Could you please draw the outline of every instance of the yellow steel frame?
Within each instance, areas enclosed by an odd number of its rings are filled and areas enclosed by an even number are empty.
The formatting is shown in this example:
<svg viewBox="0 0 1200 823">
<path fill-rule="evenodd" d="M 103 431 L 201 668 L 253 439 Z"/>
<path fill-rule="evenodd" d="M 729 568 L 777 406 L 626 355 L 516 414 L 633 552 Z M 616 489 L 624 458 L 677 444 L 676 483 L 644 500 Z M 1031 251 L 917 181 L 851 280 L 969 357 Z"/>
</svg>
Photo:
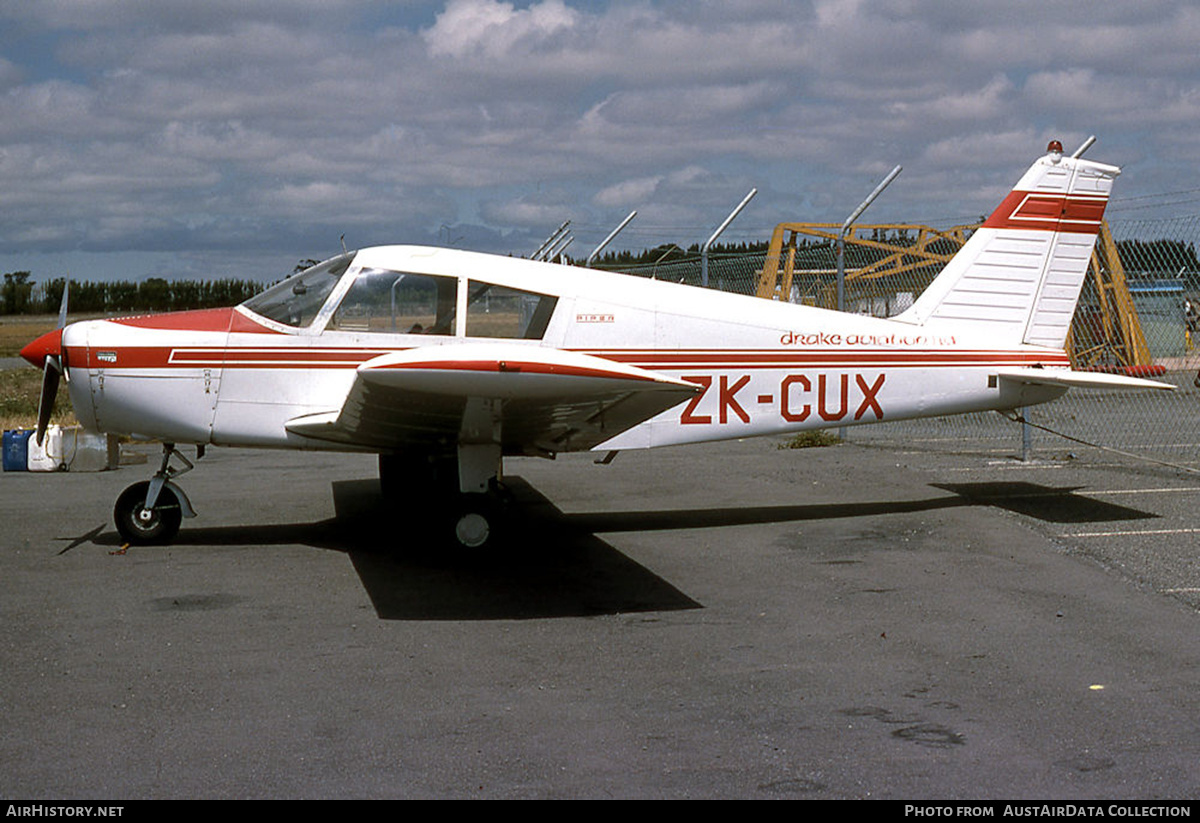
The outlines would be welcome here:
<svg viewBox="0 0 1200 823">
<path fill-rule="evenodd" d="M 1100 342 L 1083 349 L 1076 349 L 1074 327 L 1066 345 L 1072 363 L 1081 368 L 1102 363 L 1120 366 L 1148 365 L 1152 362 L 1138 316 L 1128 289 L 1117 247 L 1106 222 L 1102 226 L 1088 272 L 1099 297 L 1101 336 Z M 848 231 L 846 245 L 886 252 L 883 256 L 869 265 L 846 271 L 846 282 L 899 275 L 934 264 L 946 264 L 978 225 L 963 225 L 944 230 L 909 224 L 858 224 Z M 757 297 L 786 301 L 791 293 L 798 239 L 803 236 L 836 242 L 842 224 L 824 223 L 780 223 L 774 230 L 756 290 Z M 884 232 L 917 233 L 912 245 L 898 246 L 874 238 Z M 932 245 L 941 239 L 953 243 L 953 250 L 945 253 L 932 250 Z M 832 285 L 822 301 L 828 304 L 832 298 Z"/>
<path fill-rule="evenodd" d="M 1148 365 L 1153 362 L 1127 283 L 1117 247 L 1106 222 L 1104 222 L 1089 267 L 1089 274 L 1097 291 L 1101 326 L 1100 340 L 1088 348 L 1080 349 L 1075 345 L 1076 331 L 1074 325 L 1067 342 L 1067 350 L 1074 365 L 1086 367 L 1114 361 L 1118 366 Z"/>
</svg>

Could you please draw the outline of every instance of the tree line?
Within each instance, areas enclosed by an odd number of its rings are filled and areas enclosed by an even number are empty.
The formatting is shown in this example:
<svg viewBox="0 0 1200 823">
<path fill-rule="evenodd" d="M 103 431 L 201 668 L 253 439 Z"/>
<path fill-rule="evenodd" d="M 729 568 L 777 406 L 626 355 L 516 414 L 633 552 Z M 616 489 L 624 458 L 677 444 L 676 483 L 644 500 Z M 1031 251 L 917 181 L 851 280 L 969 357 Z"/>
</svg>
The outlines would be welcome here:
<svg viewBox="0 0 1200 823">
<path fill-rule="evenodd" d="M 149 278 L 144 281 L 70 281 L 69 307 L 71 314 L 111 314 L 159 312 L 232 306 L 242 302 L 263 289 L 263 283 L 248 280 L 226 279 L 205 281 L 189 280 L 168 281 L 162 278 Z M 66 278 L 57 278 L 41 283 L 33 282 L 30 271 L 3 273 L 3 282 L 0 286 L 0 315 L 37 314 L 58 313 Z"/>
<path fill-rule="evenodd" d="M 619 268 L 624 266 L 635 267 L 694 259 L 698 259 L 701 253 L 701 244 L 695 243 L 685 249 L 673 243 L 660 245 L 637 252 L 629 250 L 607 252 L 599 256 L 593 264 L 598 268 Z M 710 249 L 710 254 L 715 257 L 725 255 L 743 255 L 767 252 L 769 241 L 715 244 Z M 576 260 L 572 258 L 571 262 L 582 266 L 583 259 Z"/>
</svg>

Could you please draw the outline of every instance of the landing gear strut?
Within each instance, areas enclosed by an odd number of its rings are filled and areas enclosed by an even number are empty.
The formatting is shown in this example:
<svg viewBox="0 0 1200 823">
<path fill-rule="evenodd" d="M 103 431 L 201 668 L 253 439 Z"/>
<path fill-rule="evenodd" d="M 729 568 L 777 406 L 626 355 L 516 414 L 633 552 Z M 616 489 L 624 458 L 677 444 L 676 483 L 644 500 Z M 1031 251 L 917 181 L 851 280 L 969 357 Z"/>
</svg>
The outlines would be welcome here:
<svg viewBox="0 0 1200 823">
<path fill-rule="evenodd" d="M 379 461 L 381 490 L 385 499 L 407 507 L 414 507 L 425 515 L 422 519 L 428 525 L 423 534 L 440 543 L 449 543 L 463 549 L 478 550 L 494 546 L 501 531 L 505 499 L 498 479 L 499 453 L 493 455 L 488 455 L 482 469 L 468 463 L 464 474 L 462 456 L 446 454 L 380 454 Z M 466 491 L 462 480 L 465 475 L 468 479 Z"/>
<path fill-rule="evenodd" d="M 184 516 L 194 517 L 195 513 L 186 497 L 172 479 L 194 468 L 194 464 L 176 450 L 174 444 L 166 443 L 160 468 L 151 480 L 138 482 L 125 489 L 117 499 L 114 509 L 114 522 L 122 538 L 131 545 L 163 545 L 171 542 L 177 534 Z M 182 467 L 171 466 L 173 456 L 183 463 Z M 197 457 L 202 456 L 204 447 L 198 447 Z"/>
</svg>

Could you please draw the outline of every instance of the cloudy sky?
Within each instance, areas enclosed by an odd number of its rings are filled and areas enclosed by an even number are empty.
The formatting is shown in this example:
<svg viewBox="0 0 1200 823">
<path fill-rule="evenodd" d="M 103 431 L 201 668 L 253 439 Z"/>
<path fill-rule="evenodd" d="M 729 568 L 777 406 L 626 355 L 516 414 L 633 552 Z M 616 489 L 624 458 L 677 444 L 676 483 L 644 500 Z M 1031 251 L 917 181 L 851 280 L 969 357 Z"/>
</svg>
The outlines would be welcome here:
<svg viewBox="0 0 1200 823">
<path fill-rule="evenodd" d="M 39 0 L 0 3 L 0 271 L 31 269 L 36 279 L 231 276 L 275 279 L 303 258 L 324 258 L 338 251 L 340 234 L 351 248 L 390 242 L 431 243 L 527 255 L 566 218 L 574 222 L 574 253 L 583 257 L 633 208 L 640 213 L 619 244 L 637 249 L 668 242 L 701 243 L 753 186 L 760 191 L 723 239 L 765 239 L 782 220 L 841 221 L 897 163 L 905 169 L 867 218 L 952 225 L 987 213 L 1052 137 L 1072 151 L 1091 133 L 1099 138 L 1087 156 L 1124 167 L 1110 216 L 1176 215 L 1200 211 L 1200 7 L 1191 0 L 1059 0 L 818 0 L 795 2 L 409 0 Z"/>
</svg>

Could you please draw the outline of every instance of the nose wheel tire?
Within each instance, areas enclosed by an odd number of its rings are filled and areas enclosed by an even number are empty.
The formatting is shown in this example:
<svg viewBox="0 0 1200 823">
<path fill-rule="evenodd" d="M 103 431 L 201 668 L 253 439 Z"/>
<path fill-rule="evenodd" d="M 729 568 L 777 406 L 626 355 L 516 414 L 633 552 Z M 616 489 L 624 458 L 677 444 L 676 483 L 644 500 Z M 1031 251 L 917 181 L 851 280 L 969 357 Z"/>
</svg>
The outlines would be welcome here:
<svg viewBox="0 0 1200 823">
<path fill-rule="evenodd" d="M 178 498 L 169 487 L 163 486 L 153 509 L 146 509 L 145 504 L 150 484 L 148 480 L 131 485 L 118 497 L 114 510 L 114 519 L 117 530 L 125 541 L 133 545 L 161 545 L 171 542 L 179 530 L 182 518 L 182 511 Z"/>
</svg>

